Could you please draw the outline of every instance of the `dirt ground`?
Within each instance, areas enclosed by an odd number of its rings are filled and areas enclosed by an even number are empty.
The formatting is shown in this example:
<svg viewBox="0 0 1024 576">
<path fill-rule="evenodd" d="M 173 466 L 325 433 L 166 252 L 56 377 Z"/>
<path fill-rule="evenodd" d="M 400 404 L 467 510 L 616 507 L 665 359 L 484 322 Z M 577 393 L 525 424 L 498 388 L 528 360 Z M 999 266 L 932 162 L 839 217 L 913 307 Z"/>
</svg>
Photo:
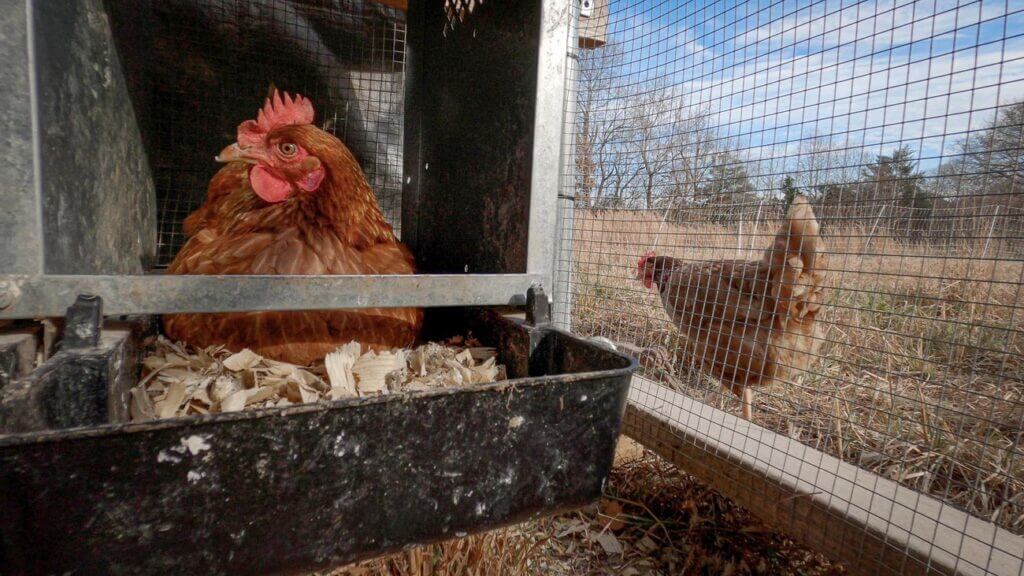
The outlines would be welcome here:
<svg viewBox="0 0 1024 576">
<path fill-rule="evenodd" d="M 805 548 L 767 526 L 724 497 L 626 438 L 620 444 L 605 496 L 598 503 L 583 510 L 421 548 L 333 571 L 329 576 L 354 575 L 530 575 L 535 574 L 566 575 L 733 575 L 756 574 L 830 575 L 846 573 L 841 566 Z"/>
</svg>

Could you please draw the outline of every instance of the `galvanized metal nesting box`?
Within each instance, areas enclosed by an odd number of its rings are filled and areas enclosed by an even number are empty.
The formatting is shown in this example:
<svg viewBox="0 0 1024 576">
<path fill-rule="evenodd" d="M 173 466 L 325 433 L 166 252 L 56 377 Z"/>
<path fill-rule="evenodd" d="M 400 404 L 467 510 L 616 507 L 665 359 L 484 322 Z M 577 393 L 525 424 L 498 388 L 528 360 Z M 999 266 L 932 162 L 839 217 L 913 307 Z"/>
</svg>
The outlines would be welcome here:
<svg viewBox="0 0 1024 576">
<path fill-rule="evenodd" d="M 395 2 L 312 0 L 130 2 L 119 0 L 81 0 L 63 3 L 15 2 L 0 17 L 1 129 L 7 140 L 0 173 L 0 429 L 0 573 L 264 573 L 334 565 L 586 503 L 597 496 L 610 467 L 633 364 L 629 359 L 553 328 L 542 286 L 553 283 L 568 52 L 575 47 L 577 10 L 569 0 L 518 2 L 413 1 L 406 12 Z M 427 337 L 438 338 L 470 330 L 497 351 L 511 378 L 499 384 L 143 423 L 127 423 L 127 390 L 138 381 L 140 352 L 162 313 L 369 307 L 428 306 Z M 358 157 L 387 217 L 416 255 L 421 274 L 413 276 L 173 276 L 161 274 L 182 244 L 181 220 L 198 205 L 216 166 L 210 161 L 272 84 L 306 95 L 317 103 L 317 122 L 343 140 Z M 527 307 L 526 323 L 502 316 L 493 306 Z"/>
</svg>

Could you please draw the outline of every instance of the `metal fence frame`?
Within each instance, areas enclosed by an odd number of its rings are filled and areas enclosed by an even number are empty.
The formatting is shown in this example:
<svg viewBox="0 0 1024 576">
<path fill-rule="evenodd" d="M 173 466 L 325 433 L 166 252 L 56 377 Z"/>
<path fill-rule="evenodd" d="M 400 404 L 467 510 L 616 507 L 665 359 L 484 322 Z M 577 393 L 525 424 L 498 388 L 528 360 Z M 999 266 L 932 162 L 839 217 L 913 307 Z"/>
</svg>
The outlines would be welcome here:
<svg viewBox="0 0 1024 576">
<path fill-rule="evenodd" d="M 635 376 L 623 430 L 626 435 L 715 488 L 805 544 L 836 559 L 856 574 L 1024 574 L 1024 538 L 933 496 L 929 496 L 764 427 L 754 424 L 642 374 Z M 609 43 L 617 42 L 614 29 L 645 25 L 644 38 L 637 33 L 628 46 L 634 64 L 650 58 L 652 68 L 675 57 L 670 43 L 649 14 L 672 12 L 678 17 L 710 18 L 743 6 L 759 24 L 773 24 L 773 39 L 783 36 L 791 29 L 782 23 L 804 8 L 804 4 L 775 1 L 764 3 L 672 3 L 638 0 L 604 3 L 619 7 L 610 9 Z M 580 200 L 574 175 L 577 165 L 576 92 L 568 92 L 565 147 L 566 169 L 561 197 L 560 245 L 556 264 L 555 318 L 563 328 L 588 331 L 578 324 L 587 320 L 572 309 L 581 294 L 576 266 L 588 259 L 572 246 L 577 239 Z M 727 65 L 694 57 L 686 62 L 711 79 Z M 601 268 L 594 283 L 601 289 L 605 280 L 621 280 L 628 270 Z M 754 214 L 735 214 L 735 220 L 754 226 L 765 218 L 755 200 Z M 597 298 L 595 306 L 614 306 L 633 295 L 621 293 Z M 568 54 L 575 81 L 585 49 L 578 48 Z M 638 5 L 633 23 L 623 23 L 622 7 Z M 708 41 L 721 42 L 731 29 L 720 27 Z M 989 229 L 982 258 L 997 258 L 988 253 L 993 234 Z M 623 249 L 609 242 L 595 249 L 618 252 Z M 699 237 L 681 240 L 686 248 L 701 244 Z M 592 335 L 613 338 L 614 327 Z M 617 81 L 641 83 L 633 68 L 631 77 Z M 881 235 L 876 217 L 869 237 Z M 736 248 L 737 254 L 751 252 L 745 244 Z M 851 3 L 870 10 L 874 3 Z M 668 213 L 662 206 L 651 213 Z M 622 230 L 630 224 L 619 222 Z"/>
</svg>

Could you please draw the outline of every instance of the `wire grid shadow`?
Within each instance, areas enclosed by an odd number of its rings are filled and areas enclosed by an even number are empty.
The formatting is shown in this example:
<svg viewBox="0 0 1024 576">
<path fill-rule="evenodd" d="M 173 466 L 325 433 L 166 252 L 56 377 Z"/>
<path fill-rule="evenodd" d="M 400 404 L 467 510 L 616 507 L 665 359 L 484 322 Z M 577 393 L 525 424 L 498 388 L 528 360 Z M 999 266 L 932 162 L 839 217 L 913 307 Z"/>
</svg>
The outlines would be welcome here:
<svg viewBox="0 0 1024 576">
<path fill-rule="evenodd" d="M 995 526 L 984 542 L 1020 565 L 1024 548 L 1007 550 L 1001 535 L 1024 535 L 1024 338 L 1021 334 L 1024 256 L 1024 4 L 1002 0 L 685 2 L 610 0 L 606 44 L 569 58 L 576 80 L 568 92 L 576 111 L 568 120 L 559 271 L 569 282 L 556 286 L 556 300 L 569 303 L 571 330 L 608 339 L 640 358 L 642 390 L 632 400 L 682 426 L 735 426 L 733 441 L 757 447 L 765 438 L 740 419 L 700 421 L 704 406 L 740 416 L 744 390 L 753 390 L 752 423 L 940 502 L 940 512 L 919 504 L 912 515 L 940 523 L 933 530 L 965 533 L 965 525 L 942 526 L 941 509 L 962 510 Z M 969 560 L 954 548 L 954 565 L 967 572 L 996 573 L 994 558 Z M 878 563 L 879 574 L 906 571 L 906 561 Z"/>
<path fill-rule="evenodd" d="M 357 157 L 389 223 L 400 233 L 404 70 L 406 47 L 405 12 L 368 0 L 268 0 L 254 3 L 235 0 L 183 0 L 174 2 L 109 0 L 108 6 L 136 111 L 156 185 L 158 220 L 156 268 L 167 267 L 185 241 L 182 221 L 204 201 L 207 185 L 220 166 L 212 160 L 221 149 L 235 141 L 237 125 L 255 116 L 272 87 L 309 97 L 315 107 L 317 124 L 343 141 Z"/>
</svg>

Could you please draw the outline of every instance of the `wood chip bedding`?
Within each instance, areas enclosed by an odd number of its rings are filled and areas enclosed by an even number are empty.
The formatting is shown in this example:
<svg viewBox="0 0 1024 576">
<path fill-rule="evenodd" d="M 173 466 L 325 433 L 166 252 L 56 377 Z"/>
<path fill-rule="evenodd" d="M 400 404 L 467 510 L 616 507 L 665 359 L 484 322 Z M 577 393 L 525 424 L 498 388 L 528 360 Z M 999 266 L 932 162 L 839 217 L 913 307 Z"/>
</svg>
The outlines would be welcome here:
<svg viewBox="0 0 1024 576">
<path fill-rule="evenodd" d="M 353 342 L 340 347 L 312 366 L 299 366 L 264 358 L 248 349 L 233 353 L 221 347 L 192 350 L 181 344 L 172 342 L 161 336 L 143 360 L 143 379 L 131 390 L 130 413 L 132 422 L 191 415 L 230 412 L 244 410 L 442 388 L 499 381 L 507 378 L 504 366 L 497 363 L 495 348 L 481 346 L 474 338 L 455 337 L 444 343 L 428 343 L 413 349 L 360 353 L 360 344 Z"/>
</svg>

